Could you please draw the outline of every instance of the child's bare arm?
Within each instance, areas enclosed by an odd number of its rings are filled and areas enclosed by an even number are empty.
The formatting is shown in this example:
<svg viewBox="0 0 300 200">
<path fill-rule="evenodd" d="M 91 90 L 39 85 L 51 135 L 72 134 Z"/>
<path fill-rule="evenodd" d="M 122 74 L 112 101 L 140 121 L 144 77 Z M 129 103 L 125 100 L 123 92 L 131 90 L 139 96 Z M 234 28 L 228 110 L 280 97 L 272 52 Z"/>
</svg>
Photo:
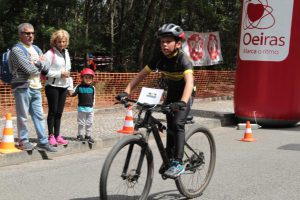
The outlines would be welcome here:
<svg viewBox="0 0 300 200">
<path fill-rule="evenodd" d="M 73 89 L 75 90 L 68 90 L 68 92 L 69 96 L 73 97 L 77 95 L 78 93 L 78 86 L 77 86 Z"/>
<path fill-rule="evenodd" d="M 125 93 L 126 91 L 129 95 L 133 89 L 143 80 L 147 77 L 146 76 L 151 72 L 147 71 L 145 68 L 139 72 L 130 82 L 127 86 L 125 90 Z"/>
<path fill-rule="evenodd" d="M 71 98 L 72 97 L 76 96 L 75 92 L 72 90 L 68 90 L 68 94 Z"/>
<path fill-rule="evenodd" d="M 186 104 L 191 96 L 193 90 L 194 84 L 194 80 L 193 73 L 187 73 L 184 75 L 184 79 L 186 83 L 185 84 L 185 85 L 182 97 L 181 96 L 181 101 L 184 101 Z"/>
</svg>

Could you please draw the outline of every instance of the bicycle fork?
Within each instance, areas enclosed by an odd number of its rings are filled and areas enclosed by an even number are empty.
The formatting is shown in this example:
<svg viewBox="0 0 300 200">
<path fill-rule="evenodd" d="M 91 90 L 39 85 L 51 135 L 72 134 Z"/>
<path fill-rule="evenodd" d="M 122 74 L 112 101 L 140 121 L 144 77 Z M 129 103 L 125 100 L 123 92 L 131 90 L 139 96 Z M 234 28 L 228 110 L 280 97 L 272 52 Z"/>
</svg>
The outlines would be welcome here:
<svg viewBox="0 0 300 200">
<path fill-rule="evenodd" d="M 129 147 L 128 150 L 125 162 L 122 173 L 121 177 L 122 177 L 124 181 L 126 179 L 131 182 L 137 181 L 140 176 L 144 158 L 146 154 L 147 147 L 147 143 L 144 144 L 140 154 L 136 169 L 132 172 L 133 174 L 128 173 L 128 169 L 130 162 L 133 150 L 133 149 L 135 145 L 133 142 Z"/>
<path fill-rule="evenodd" d="M 127 179 L 128 181 L 132 182 L 137 181 L 140 176 L 141 172 L 141 170 L 146 154 L 146 152 L 149 147 L 148 148 L 148 144 L 145 140 L 142 146 L 141 153 L 140 153 L 138 162 L 136 167 L 133 171 L 129 171 L 128 173 L 131 158 L 133 150 L 135 145 L 134 143 L 130 144 L 128 150 L 121 177 L 125 180 Z M 158 148 L 162 159 L 165 166 L 170 166 L 170 161 L 165 150 L 163 143 L 159 134 L 159 131 L 156 125 L 153 125 L 147 134 L 147 137 L 152 132 Z M 147 140 L 147 138 L 143 139 Z"/>
</svg>

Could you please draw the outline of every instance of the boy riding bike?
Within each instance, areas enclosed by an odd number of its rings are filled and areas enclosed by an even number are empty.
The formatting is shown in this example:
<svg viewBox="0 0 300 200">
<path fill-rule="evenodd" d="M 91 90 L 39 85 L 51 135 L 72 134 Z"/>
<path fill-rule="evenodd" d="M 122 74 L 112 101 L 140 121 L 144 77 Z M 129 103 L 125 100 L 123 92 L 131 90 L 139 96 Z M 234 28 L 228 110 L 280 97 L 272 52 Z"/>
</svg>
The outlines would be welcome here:
<svg viewBox="0 0 300 200">
<path fill-rule="evenodd" d="M 131 92 L 150 72 L 158 70 L 164 75 L 167 81 L 168 90 L 166 99 L 165 99 L 164 104 L 171 104 L 171 108 L 175 114 L 166 114 L 167 122 L 167 134 L 166 151 L 170 160 L 172 160 L 171 165 L 167 170 L 165 166 L 161 166 L 160 173 L 164 174 L 165 177 L 172 178 L 176 178 L 185 171 L 182 162 L 185 138 L 185 124 L 186 118 L 190 111 L 190 98 L 193 90 L 194 82 L 192 64 L 181 49 L 182 43 L 184 39 L 184 34 L 183 30 L 180 26 L 171 23 L 162 25 L 158 31 L 158 37 L 160 41 L 160 45 L 161 51 L 153 58 L 151 62 L 142 69 L 131 81 L 127 86 L 125 90 L 116 97 L 119 100 L 126 98 Z"/>
</svg>

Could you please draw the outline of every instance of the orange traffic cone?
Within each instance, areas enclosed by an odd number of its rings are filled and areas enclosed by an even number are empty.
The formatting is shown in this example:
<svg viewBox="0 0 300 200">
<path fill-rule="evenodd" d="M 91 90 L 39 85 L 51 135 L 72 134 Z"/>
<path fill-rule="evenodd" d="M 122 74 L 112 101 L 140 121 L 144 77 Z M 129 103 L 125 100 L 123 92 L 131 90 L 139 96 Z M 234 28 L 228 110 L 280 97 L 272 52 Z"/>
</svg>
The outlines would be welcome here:
<svg viewBox="0 0 300 200">
<path fill-rule="evenodd" d="M 132 134 L 134 131 L 133 115 L 132 111 L 132 107 L 128 107 L 125 119 L 124 125 L 122 129 L 117 131 L 119 133 Z"/>
<path fill-rule="evenodd" d="M 15 147 L 14 140 L 13 129 L 12 122 L 12 118 L 11 113 L 7 113 L 6 116 L 6 125 L 3 131 L 3 135 L 1 144 L 0 145 L 0 153 L 10 153 L 19 152 L 22 150 L 20 150 Z"/>
<path fill-rule="evenodd" d="M 252 142 L 257 141 L 252 137 L 252 133 L 250 121 L 247 121 L 246 124 L 246 128 L 244 136 L 245 137 L 239 140 L 239 141 L 250 142 Z"/>
</svg>

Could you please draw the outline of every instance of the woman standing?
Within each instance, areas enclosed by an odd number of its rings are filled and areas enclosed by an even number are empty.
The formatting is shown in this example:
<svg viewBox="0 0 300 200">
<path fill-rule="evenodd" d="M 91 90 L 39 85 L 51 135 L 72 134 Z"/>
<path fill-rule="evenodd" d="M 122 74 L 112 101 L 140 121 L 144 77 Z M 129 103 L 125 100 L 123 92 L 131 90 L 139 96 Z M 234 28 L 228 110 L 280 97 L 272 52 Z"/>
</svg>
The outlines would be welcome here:
<svg viewBox="0 0 300 200">
<path fill-rule="evenodd" d="M 69 33 L 66 31 L 61 29 L 56 31 L 51 35 L 50 44 L 52 48 L 46 52 L 45 56 L 50 67 L 49 73 L 46 78 L 45 91 L 47 97 L 48 105 L 48 114 L 47 121 L 49 137 L 49 144 L 55 146 L 59 144 L 66 145 L 69 143 L 61 135 L 60 131 L 61 119 L 63 111 L 68 90 L 73 90 L 73 82 L 70 76 L 71 64 L 69 54 L 67 48 L 69 44 Z"/>
</svg>

